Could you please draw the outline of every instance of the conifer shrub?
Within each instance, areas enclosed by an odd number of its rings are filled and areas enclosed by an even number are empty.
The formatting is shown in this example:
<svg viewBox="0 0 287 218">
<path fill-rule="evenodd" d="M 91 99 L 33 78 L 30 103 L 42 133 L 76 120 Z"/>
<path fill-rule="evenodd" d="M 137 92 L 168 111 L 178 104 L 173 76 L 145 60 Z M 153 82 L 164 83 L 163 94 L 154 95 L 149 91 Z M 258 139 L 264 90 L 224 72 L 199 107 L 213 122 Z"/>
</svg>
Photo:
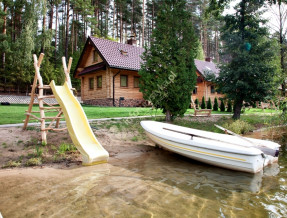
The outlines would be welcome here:
<svg viewBox="0 0 287 218">
<path fill-rule="evenodd" d="M 205 97 L 203 95 L 201 105 L 201 109 L 205 109 L 206 107 Z"/>
<path fill-rule="evenodd" d="M 218 111 L 218 101 L 216 97 L 215 96 L 213 108 L 214 111 Z"/>
<path fill-rule="evenodd" d="M 212 109 L 212 105 L 210 97 L 209 98 L 207 104 L 207 109 Z"/>
<path fill-rule="evenodd" d="M 229 98 L 227 108 L 227 112 L 232 112 L 232 103 L 230 99 Z"/>
<path fill-rule="evenodd" d="M 225 110 L 225 105 L 223 100 L 221 100 L 220 109 L 221 112 L 224 112 Z"/>
<path fill-rule="evenodd" d="M 195 106 L 197 110 L 199 107 L 199 101 L 196 97 L 195 102 Z"/>
</svg>

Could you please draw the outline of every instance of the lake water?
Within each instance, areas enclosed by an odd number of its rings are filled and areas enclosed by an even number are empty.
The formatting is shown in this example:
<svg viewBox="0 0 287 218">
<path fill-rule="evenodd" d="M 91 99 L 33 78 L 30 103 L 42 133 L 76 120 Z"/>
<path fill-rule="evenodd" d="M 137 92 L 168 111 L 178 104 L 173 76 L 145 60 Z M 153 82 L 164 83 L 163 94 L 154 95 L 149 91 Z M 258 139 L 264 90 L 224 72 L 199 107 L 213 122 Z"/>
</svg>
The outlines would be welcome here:
<svg viewBox="0 0 287 218">
<path fill-rule="evenodd" d="M 51 168 L 39 169 L 5 170 L 0 173 L 0 211 L 4 218 L 9 217 L 211 217 L 287 217 L 287 133 L 281 130 L 275 130 L 274 134 L 266 135 L 259 133 L 254 134 L 253 137 L 274 138 L 282 144 L 279 163 L 264 169 L 264 172 L 255 175 L 223 169 L 203 164 L 163 150 L 155 148 L 143 153 L 138 153 L 127 158 L 115 158 L 110 163 L 89 167 L 79 167 L 72 169 L 55 169 Z"/>
</svg>

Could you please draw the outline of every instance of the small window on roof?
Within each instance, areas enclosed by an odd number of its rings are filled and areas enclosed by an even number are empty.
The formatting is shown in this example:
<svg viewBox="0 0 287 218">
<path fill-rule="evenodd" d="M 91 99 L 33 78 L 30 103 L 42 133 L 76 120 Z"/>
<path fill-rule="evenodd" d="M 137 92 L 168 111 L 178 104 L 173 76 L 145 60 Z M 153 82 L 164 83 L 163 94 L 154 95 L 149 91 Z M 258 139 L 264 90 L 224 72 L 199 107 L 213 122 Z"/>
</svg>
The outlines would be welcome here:
<svg viewBox="0 0 287 218">
<path fill-rule="evenodd" d="M 94 50 L 93 53 L 93 62 L 98 62 L 99 60 L 99 56 L 96 50 Z"/>
<path fill-rule="evenodd" d="M 123 56 L 128 56 L 128 52 L 124 50 L 121 49 L 120 51 Z"/>
</svg>

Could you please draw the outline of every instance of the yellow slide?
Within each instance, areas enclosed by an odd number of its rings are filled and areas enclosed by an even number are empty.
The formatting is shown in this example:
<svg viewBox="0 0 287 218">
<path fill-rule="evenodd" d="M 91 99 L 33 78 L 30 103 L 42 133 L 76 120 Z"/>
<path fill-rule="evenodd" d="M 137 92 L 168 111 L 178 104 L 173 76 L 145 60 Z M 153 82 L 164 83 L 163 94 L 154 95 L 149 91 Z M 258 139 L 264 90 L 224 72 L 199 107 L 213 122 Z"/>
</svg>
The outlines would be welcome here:
<svg viewBox="0 0 287 218">
<path fill-rule="evenodd" d="M 96 138 L 89 124 L 85 113 L 80 104 L 71 91 L 68 86 L 67 82 L 62 86 L 56 86 L 54 81 L 51 81 L 50 86 L 56 99 L 61 107 L 64 114 L 69 133 L 72 140 L 75 145 L 82 155 L 83 165 L 92 165 L 107 162 L 109 155 L 107 151 L 103 148 Z"/>
</svg>

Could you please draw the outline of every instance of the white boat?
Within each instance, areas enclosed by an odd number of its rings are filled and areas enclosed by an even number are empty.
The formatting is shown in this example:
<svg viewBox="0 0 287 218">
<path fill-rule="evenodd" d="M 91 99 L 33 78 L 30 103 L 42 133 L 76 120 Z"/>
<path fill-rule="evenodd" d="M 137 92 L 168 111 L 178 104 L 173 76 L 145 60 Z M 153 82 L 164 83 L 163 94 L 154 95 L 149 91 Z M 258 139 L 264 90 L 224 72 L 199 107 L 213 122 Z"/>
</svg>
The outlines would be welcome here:
<svg viewBox="0 0 287 218">
<path fill-rule="evenodd" d="M 209 164 L 234 170 L 252 173 L 256 173 L 261 171 L 266 166 L 273 163 L 278 162 L 279 144 L 268 140 L 262 140 L 223 134 L 199 130 L 155 121 L 141 121 L 141 125 L 145 130 L 148 136 L 153 142 L 161 147 L 192 159 Z"/>
</svg>

